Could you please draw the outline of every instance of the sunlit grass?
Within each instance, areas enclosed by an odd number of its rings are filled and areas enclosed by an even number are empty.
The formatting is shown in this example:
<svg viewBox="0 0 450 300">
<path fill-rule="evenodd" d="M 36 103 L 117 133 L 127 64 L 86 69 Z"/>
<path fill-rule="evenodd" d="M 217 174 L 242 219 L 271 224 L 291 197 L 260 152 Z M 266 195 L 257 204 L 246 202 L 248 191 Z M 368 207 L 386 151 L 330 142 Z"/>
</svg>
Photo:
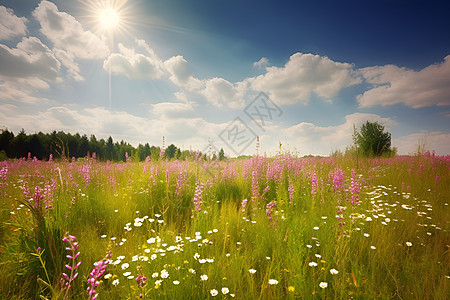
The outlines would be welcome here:
<svg viewBox="0 0 450 300">
<path fill-rule="evenodd" d="M 0 293 L 3 298 L 26 299 L 52 295 L 50 288 L 37 283 L 37 276 L 46 280 L 43 266 L 32 254 L 43 248 L 49 261 L 53 256 L 48 251 L 59 250 L 57 265 L 47 261 L 53 293 L 61 296 L 62 287 L 59 282 L 66 263 L 65 252 L 48 244 L 48 239 L 36 239 L 36 221 L 23 203 L 33 205 L 34 187 L 51 187 L 52 208 L 41 211 L 50 238 L 60 242 L 66 232 L 76 236 L 79 246 L 81 266 L 68 294 L 74 299 L 87 299 L 88 279 L 95 263 L 111 252 L 112 256 L 96 290 L 100 298 L 201 299 L 210 297 L 247 299 L 314 298 L 346 299 L 360 298 L 445 299 L 448 292 L 448 198 L 450 194 L 449 157 L 399 157 L 391 159 L 360 159 L 357 164 L 349 158 L 296 159 L 286 155 L 276 158 L 255 157 L 249 160 L 222 162 L 209 169 L 194 161 L 168 161 L 140 163 L 104 163 L 89 159 L 76 162 L 51 162 L 14 160 L 1 163 L 0 168 L 8 168 L 6 183 L 0 189 L 2 202 L 1 219 Z M 334 189 L 333 176 L 336 169 L 343 170 L 344 187 Z M 194 204 L 196 188 L 202 185 L 201 203 Z M 28 200 L 23 191 L 27 185 L 30 191 Z M 358 203 L 351 203 L 352 196 L 359 197 Z"/>
</svg>

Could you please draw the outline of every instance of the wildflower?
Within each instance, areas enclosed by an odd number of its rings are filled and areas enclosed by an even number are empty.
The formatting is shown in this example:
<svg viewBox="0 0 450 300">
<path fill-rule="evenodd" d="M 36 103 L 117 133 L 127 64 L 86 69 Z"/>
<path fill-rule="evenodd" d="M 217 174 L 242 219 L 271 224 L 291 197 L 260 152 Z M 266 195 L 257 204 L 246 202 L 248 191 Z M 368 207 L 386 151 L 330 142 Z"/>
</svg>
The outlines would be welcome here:
<svg viewBox="0 0 450 300">
<path fill-rule="evenodd" d="M 377 248 L 374 246 L 370 246 L 371 249 L 374 250 Z"/>
<path fill-rule="evenodd" d="M 125 272 L 124 271 L 123 276 L 127 277 L 131 275 L 131 272 Z"/>
<path fill-rule="evenodd" d="M 369 234 L 368 233 L 364 233 L 365 238 L 366 237 L 369 237 Z"/>
<path fill-rule="evenodd" d="M 317 227 L 312 228 L 315 230 L 319 230 L 319 227 L 315 226 Z"/>
<path fill-rule="evenodd" d="M 268 281 L 270 285 L 277 285 L 278 283 L 278 281 L 274 279 L 269 279 L 269 281 Z"/>
<path fill-rule="evenodd" d="M 173 282 L 174 285 L 179 285 L 180 281 L 176 280 L 174 281 Z"/>
<path fill-rule="evenodd" d="M 249 269 L 249 272 L 252 274 L 256 273 L 256 270 L 254 269 Z"/>
<path fill-rule="evenodd" d="M 204 281 L 208 280 L 208 276 L 205 274 L 203 275 L 201 275 L 200 278 L 203 282 Z"/>
<path fill-rule="evenodd" d="M 162 280 L 159 280 L 155 281 L 155 289 L 158 289 L 162 283 Z"/>
<path fill-rule="evenodd" d="M 318 258 L 321 258 L 321 255 L 320 254 L 316 254 L 314 255 Z"/>
<path fill-rule="evenodd" d="M 125 264 L 122 264 L 121 268 L 124 270 L 128 268 L 129 266 L 129 264 L 127 263 L 123 263 Z"/>
<path fill-rule="evenodd" d="M 229 293 L 229 289 L 227 287 L 223 287 L 222 290 L 222 294 L 228 294 Z"/>
<path fill-rule="evenodd" d="M 269 220 L 272 220 L 272 212 L 274 205 L 275 207 L 275 203 L 276 202 L 272 201 L 266 205 L 266 213 L 267 215 Z"/>
<path fill-rule="evenodd" d="M 411 247 L 412 245 L 412 243 L 410 242 L 406 242 L 406 246 Z"/>
<path fill-rule="evenodd" d="M 195 210 L 198 211 L 199 211 L 202 203 L 203 186 L 204 185 L 198 182 L 197 181 L 196 185 L 194 197 L 193 201 L 195 205 Z"/>
<path fill-rule="evenodd" d="M 322 282 L 318 285 L 323 289 L 326 288 L 328 286 L 327 282 Z"/>
<path fill-rule="evenodd" d="M 115 279 L 114 281 L 113 279 L 112 285 L 117 286 L 119 283 L 119 279 Z"/>
<path fill-rule="evenodd" d="M 331 269 L 330 272 L 333 276 L 334 275 L 338 274 L 338 271 L 335 269 Z"/>
<path fill-rule="evenodd" d="M 293 186 L 292 182 L 290 182 L 288 188 L 289 195 L 289 199 L 292 200 L 294 199 L 294 184 Z"/>
<path fill-rule="evenodd" d="M 243 202 L 241 204 L 242 208 L 242 212 L 245 212 L 245 208 L 247 204 L 247 201 L 249 200 L 245 199 L 241 201 Z"/>
<path fill-rule="evenodd" d="M 142 271 L 142 267 L 140 266 L 138 266 L 138 275 L 136 279 L 136 281 L 139 287 L 142 288 L 146 286 L 146 284 L 147 278 L 143 275 Z M 133 279 L 131 277 L 130 275 L 129 279 Z"/>
<path fill-rule="evenodd" d="M 169 274 L 164 268 L 161 272 L 160 276 L 164 279 L 169 277 Z"/>
<path fill-rule="evenodd" d="M 310 267 L 314 267 L 318 265 L 317 264 L 316 262 L 310 262 L 309 265 Z"/>
<path fill-rule="evenodd" d="M 288 289 L 289 292 L 294 292 L 295 291 L 295 287 L 293 286 L 289 286 Z"/>
<path fill-rule="evenodd" d="M 311 178 L 312 184 L 311 194 L 315 194 L 317 190 L 317 175 L 315 171 L 312 175 L 312 180 Z"/>
<path fill-rule="evenodd" d="M 217 295 L 218 293 L 219 292 L 215 289 L 211 289 L 213 290 L 210 290 L 210 293 L 213 297 Z"/>
<path fill-rule="evenodd" d="M 256 177 L 257 175 L 256 171 L 252 171 L 252 196 L 251 201 L 254 202 L 254 201 L 259 199 L 260 196 L 259 191 L 259 185 Z"/>
<path fill-rule="evenodd" d="M 98 295 L 94 289 L 96 287 L 101 283 L 97 280 L 103 275 L 107 266 L 110 262 L 110 260 L 108 259 L 104 259 L 102 260 L 94 263 L 94 268 L 91 272 L 90 274 L 90 278 L 88 280 L 88 284 L 90 285 L 86 290 L 89 296 L 88 300 L 89 299 L 95 299 L 99 296 Z"/>
<path fill-rule="evenodd" d="M 63 277 L 66 282 L 64 288 L 66 291 L 63 299 L 67 299 L 69 290 L 71 286 L 71 282 L 77 278 L 78 274 L 79 273 L 74 273 L 76 269 L 80 266 L 81 262 L 76 263 L 76 259 L 80 254 L 80 252 L 76 252 L 78 248 L 78 243 L 74 242 L 76 238 L 73 236 L 66 233 L 66 236 L 62 239 L 64 242 L 68 242 L 70 247 L 65 248 L 70 254 L 66 255 L 67 258 L 71 260 L 71 265 L 66 265 L 66 268 L 70 270 L 70 276 L 65 273 L 61 273 Z M 38 248 L 39 252 L 40 248 Z"/>
</svg>

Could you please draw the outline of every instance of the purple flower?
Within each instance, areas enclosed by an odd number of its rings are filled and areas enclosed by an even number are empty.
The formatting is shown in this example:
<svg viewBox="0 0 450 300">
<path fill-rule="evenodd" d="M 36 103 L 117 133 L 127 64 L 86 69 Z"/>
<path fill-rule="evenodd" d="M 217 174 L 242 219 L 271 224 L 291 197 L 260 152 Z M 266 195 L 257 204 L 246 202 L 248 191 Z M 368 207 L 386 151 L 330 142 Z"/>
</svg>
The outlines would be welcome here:
<svg viewBox="0 0 450 300">
<path fill-rule="evenodd" d="M 62 281 L 65 282 L 64 285 L 65 292 L 64 299 L 68 299 L 68 295 L 71 285 L 72 281 L 76 279 L 79 274 L 74 271 L 82 264 L 80 260 L 77 264 L 76 261 L 77 258 L 80 254 L 80 252 L 76 252 L 78 248 L 78 243 L 74 242 L 77 238 L 67 233 L 62 240 L 64 242 L 69 243 L 69 247 L 66 247 L 66 250 L 70 253 L 65 256 L 71 261 L 64 266 L 70 271 L 70 275 L 65 274 L 67 273 L 62 273 Z"/>
</svg>

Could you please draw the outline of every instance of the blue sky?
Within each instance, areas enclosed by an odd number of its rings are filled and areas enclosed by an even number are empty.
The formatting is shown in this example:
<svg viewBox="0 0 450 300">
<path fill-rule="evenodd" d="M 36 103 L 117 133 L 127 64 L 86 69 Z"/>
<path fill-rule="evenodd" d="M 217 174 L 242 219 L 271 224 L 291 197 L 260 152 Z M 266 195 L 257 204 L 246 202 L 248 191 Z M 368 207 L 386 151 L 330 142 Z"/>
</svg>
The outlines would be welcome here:
<svg viewBox="0 0 450 300">
<path fill-rule="evenodd" d="M 29 133 L 59 130 L 127 141 L 135 145 L 148 142 L 152 145 L 161 145 L 163 135 L 167 144 L 173 143 L 184 149 L 206 149 L 210 140 L 216 149 L 223 147 L 230 156 L 255 153 L 255 137 L 260 136 L 260 153 L 275 154 L 281 142 L 283 150 L 306 154 L 327 155 L 350 144 L 354 125 L 359 126 L 367 120 L 381 122 L 392 134 L 392 144 L 403 154 L 415 152 L 419 144 L 440 154 L 450 154 L 450 40 L 448 36 L 450 3 L 443 1 L 207 1 L 202 0 L 30 1 L 0 1 L 0 126 L 16 132 L 23 128 Z M 117 26 L 108 29 L 100 25 L 99 16 L 106 7 L 112 7 L 119 17 Z"/>
</svg>

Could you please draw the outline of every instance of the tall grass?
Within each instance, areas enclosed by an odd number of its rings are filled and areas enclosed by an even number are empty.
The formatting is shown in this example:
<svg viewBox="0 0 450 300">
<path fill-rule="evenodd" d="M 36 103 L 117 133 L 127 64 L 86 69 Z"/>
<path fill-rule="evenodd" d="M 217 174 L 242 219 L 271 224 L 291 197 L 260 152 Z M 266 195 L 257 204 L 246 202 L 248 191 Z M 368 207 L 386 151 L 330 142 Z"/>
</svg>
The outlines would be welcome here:
<svg viewBox="0 0 450 300">
<path fill-rule="evenodd" d="M 69 262 L 62 240 L 66 231 L 75 236 L 81 253 L 77 260 L 82 262 L 67 294 L 73 299 L 87 299 L 88 280 L 95 263 L 111 253 L 112 257 L 96 288 L 100 299 L 128 299 L 142 297 L 152 299 L 202 299 L 210 297 L 249 299 L 347 299 L 351 298 L 414 299 L 446 299 L 448 295 L 449 266 L 448 201 L 450 194 L 450 158 L 429 155 L 380 159 L 359 159 L 358 163 L 345 157 L 301 159 L 283 155 L 275 158 L 255 157 L 245 160 L 223 162 L 199 161 L 166 161 L 138 163 L 104 163 L 89 159 L 72 162 L 62 161 L 10 160 L 0 165 L 6 171 L 0 189 L 1 205 L 0 256 L 0 296 L 6 299 L 62 298 L 63 293 L 62 274 Z M 50 191 L 38 205 L 34 193 L 36 186 Z"/>
</svg>

